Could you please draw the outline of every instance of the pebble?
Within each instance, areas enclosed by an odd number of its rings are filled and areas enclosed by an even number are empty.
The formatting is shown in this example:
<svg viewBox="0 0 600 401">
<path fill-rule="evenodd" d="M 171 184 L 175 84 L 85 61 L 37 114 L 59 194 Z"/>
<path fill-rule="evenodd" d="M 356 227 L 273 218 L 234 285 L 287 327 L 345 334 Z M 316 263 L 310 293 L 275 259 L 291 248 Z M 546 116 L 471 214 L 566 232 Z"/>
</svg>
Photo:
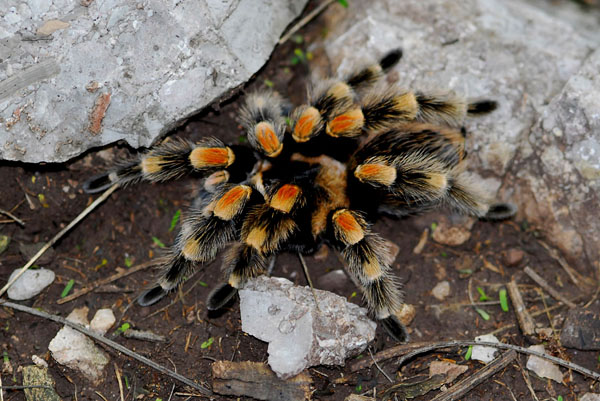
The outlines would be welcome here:
<svg viewBox="0 0 600 401">
<path fill-rule="evenodd" d="M 586 393 L 578 400 L 581 401 L 600 401 L 600 394 L 594 393 Z"/>
<path fill-rule="evenodd" d="M 560 339 L 563 346 L 570 348 L 574 348 L 582 350 L 600 350 L 600 305 L 596 302 L 588 308 L 576 308 L 569 311 L 561 332 Z"/>
<path fill-rule="evenodd" d="M 558 367 L 558 366 L 549 361 L 545 359 L 540 358 L 536 356 L 530 355 L 528 358 L 526 366 L 529 370 L 533 371 L 536 375 L 542 378 L 547 378 L 555 381 L 562 384 L 563 378 L 563 374 Z M 546 353 L 543 345 L 532 345 L 528 349 L 542 353 Z"/>
<path fill-rule="evenodd" d="M 90 328 L 100 334 L 104 334 L 113 326 L 116 321 L 113 311 L 107 308 L 98 310 L 90 323 Z"/>
<path fill-rule="evenodd" d="M 508 267 L 514 267 L 518 265 L 523 260 L 525 256 L 525 252 L 523 250 L 516 248 L 510 248 L 503 256 L 503 260 L 504 264 Z"/>
<path fill-rule="evenodd" d="M 54 281 L 55 275 L 53 271 L 42 268 L 41 267 L 40 269 L 28 270 L 20 277 L 13 284 L 8 290 L 7 293 L 8 297 L 13 300 L 26 300 L 34 297 L 40 293 Z M 17 268 L 9 277 L 9 281 L 13 279 L 21 270 L 21 268 Z"/>
<path fill-rule="evenodd" d="M 435 298 L 441 301 L 442 301 L 448 296 L 449 296 L 451 291 L 450 284 L 448 281 L 441 281 L 436 284 L 436 286 L 432 289 L 431 293 Z"/>
<path fill-rule="evenodd" d="M 467 226 L 463 225 L 451 225 L 447 219 L 441 218 L 432 234 L 432 237 L 435 242 L 451 246 L 455 246 L 462 245 L 470 239 L 471 234 L 470 227 L 472 222 L 467 222 Z"/>
<path fill-rule="evenodd" d="M 23 367 L 22 374 L 23 372 L 23 386 L 33 386 L 30 388 L 26 388 L 23 390 L 28 401 L 37 401 L 41 400 L 46 401 L 61 401 L 61 399 L 55 390 L 55 381 L 49 373 L 47 367 L 41 367 L 33 365 Z M 44 386 L 48 388 L 39 388 L 34 386 Z"/>
<path fill-rule="evenodd" d="M 495 359 L 495 355 L 498 351 L 496 348 L 484 346 L 480 346 L 476 345 L 472 349 L 471 359 L 480 361 L 486 363 L 488 363 Z M 482 342 L 499 343 L 498 338 L 490 334 L 485 334 L 487 335 L 482 335 L 475 338 L 475 341 Z"/>
</svg>

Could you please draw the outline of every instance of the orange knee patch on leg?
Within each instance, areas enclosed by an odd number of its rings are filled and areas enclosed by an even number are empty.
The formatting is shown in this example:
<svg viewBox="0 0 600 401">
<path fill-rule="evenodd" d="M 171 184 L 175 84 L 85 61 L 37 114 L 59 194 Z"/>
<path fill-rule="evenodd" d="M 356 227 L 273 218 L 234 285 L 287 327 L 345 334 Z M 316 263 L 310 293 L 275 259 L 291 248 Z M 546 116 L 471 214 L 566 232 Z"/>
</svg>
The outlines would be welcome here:
<svg viewBox="0 0 600 401">
<path fill-rule="evenodd" d="M 255 127 L 254 133 L 256 136 L 258 142 L 265 154 L 269 157 L 275 157 L 279 155 L 282 151 L 283 145 L 275 133 L 273 126 L 267 122 L 259 122 Z"/>
<path fill-rule="evenodd" d="M 213 210 L 214 215 L 223 220 L 230 220 L 240 212 L 244 206 L 251 193 L 251 187 L 244 185 L 238 185 L 227 191 L 222 197 L 217 200 Z"/>
<path fill-rule="evenodd" d="M 295 124 L 293 134 L 292 133 L 293 139 L 297 142 L 305 142 L 312 138 L 318 132 L 315 132 L 321 121 L 321 115 L 319 111 L 314 107 L 307 107 L 302 113 Z"/>
<path fill-rule="evenodd" d="M 397 177 L 397 172 L 395 167 L 384 164 L 372 163 L 360 164 L 355 170 L 354 175 L 362 182 L 372 182 L 386 186 L 391 186 L 395 181 Z"/>
<path fill-rule="evenodd" d="M 336 237 L 347 245 L 354 245 L 363 239 L 365 235 L 364 229 L 352 212 L 346 209 L 342 209 L 334 213 L 332 219 L 334 226 Z"/>
<path fill-rule="evenodd" d="M 364 116 L 362 110 L 358 107 L 347 112 L 337 116 L 327 123 L 326 130 L 327 134 L 334 137 L 350 137 L 359 135 L 364 125 Z"/>
<path fill-rule="evenodd" d="M 286 184 L 277 190 L 277 191 L 272 197 L 269 203 L 270 207 L 276 209 L 285 213 L 289 213 L 295 204 L 298 198 L 301 194 L 301 190 L 298 186 L 290 184 Z"/>
<path fill-rule="evenodd" d="M 233 151 L 228 147 L 198 147 L 193 149 L 189 156 L 190 162 L 194 168 L 202 169 L 200 168 L 223 167 L 228 167 L 234 162 L 235 158 Z"/>
</svg>

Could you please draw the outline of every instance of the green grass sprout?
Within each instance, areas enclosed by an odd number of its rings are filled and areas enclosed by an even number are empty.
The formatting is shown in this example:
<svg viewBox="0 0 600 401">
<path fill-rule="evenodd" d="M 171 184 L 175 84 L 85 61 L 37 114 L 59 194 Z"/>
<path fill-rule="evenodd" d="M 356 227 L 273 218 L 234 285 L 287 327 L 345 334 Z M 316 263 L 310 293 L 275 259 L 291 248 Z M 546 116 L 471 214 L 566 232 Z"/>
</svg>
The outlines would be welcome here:
<svg viewBox="0 0 600 401">
<path fill-rule="evenodd" d="M 168 231 L 171 232 L 174 230 L 180 218 L 181 214 L 181 210 L 179 209 L 178 209 L 173 216 L 171 220 L 170 227 Z"/>
<path fill-rule="evenodd" d="M 499 292 L 499 298 L 502 311 L 506 312 L 510 311 L 509 310 L 507 295 L 507 290 L 505 289 L 501 289 Z"/>
<path fill-rule="evenodd" d="M 70 279 L 67 283 L 60 296 L 62 298 L 66 297 L 69 293 L 73 287 L 75 282 L 74 279 Z"/>
</svg>

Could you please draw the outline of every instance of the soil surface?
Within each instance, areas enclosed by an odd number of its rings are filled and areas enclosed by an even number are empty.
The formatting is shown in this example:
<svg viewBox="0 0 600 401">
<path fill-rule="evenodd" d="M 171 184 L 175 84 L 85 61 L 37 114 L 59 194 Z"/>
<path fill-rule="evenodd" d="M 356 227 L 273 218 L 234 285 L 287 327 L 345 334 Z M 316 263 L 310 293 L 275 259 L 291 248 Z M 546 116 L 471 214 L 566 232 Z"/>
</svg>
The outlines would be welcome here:
<svg viewBox="0 0 600 401">
<path fill-rule="evenodd" d="M 55 271 L 56 281 L 32 300 L 21 303 L 64 317 L 77 307 L 89 306 L 90 316 L 99 308 L 112 308 L 118 321 L 108 334 L 124 323 L 168 337 L 167 344 L 128 339 L 121 335 L 113 336 L 117 342 L 187 377 L 211 387 L 211 362 L 221 360 L 266 362 L 267 345 L 241 331 L 238 302 L 217 316 L 207 314 L 204 303 L 211 289 L 221 281 L 220 260 L 203 267 L 183 285 L 183 299 L 177 293 L 146 309 L 134 303 L 136 296 L 153 281 L 155 272 L 147 268 L 61 305 L 57 303 L 68 281 L 75 280 L 72 292 L 115 273 L 158 257 L 177 235 L 178 227 L 170 229 L 174 214 L 185 211 L 199 182 L 192 177 L 163 184 L 140 184 L 120 189 L 53 246 L 52 252 L 36 264 Z M 373 228 L 399 247 L 393 267 L 405 286 L 405 301 L 416 308 L 416 317 L 408 327 L 413 341 L 468 339 L 493 331 L 502 342 L 525 346 L 543 341 L 552 354 L 597 371 L 599 367 L 598 352 L 584 352 L 562 348 L 555 336 L 526 338 L 519 330 L 513 307 L 503 313 L 498 301 L 498 293 L 514 275 L 529 307 L 532 312 L 550 310 L 535 317 L 538 326 L 560 328 L 567 309 L 545 293 L 542 299 L 537 286 L 521 272 L 526 265 L 534 268 L 565 296 L 584 304 L 593 297 L 593 289 L 574 285 L 560 263 L 540 244 L 544 239 L 543 227 L 536 227 L 525 221 L 475 222 L 470 230 L 470 238 L 460 246 L 438 244 L 431 237 L 432 226 L 459 218 L 438 212 L 402 220 L 382 219 Z M 0 234 L 11 237 L 10 245 L 0 256 L 0 285 L 6 283 L 11 272 L 29 259 L 20 252 L 20 244 L 45 244 L 97 197 L 84 194 L 80 185 L 89 177 L 112 167 L 116 161 L 127 159 L 136 153 L 121 144 L 93 151 L 66 165 L 28 165 L 4 163 L 0 167 L 0 209 L 11 211 L 26 223 L 22 228 L 8 217 L 0 214 Z M 0 307 L 0 347 L 11 368 L 2 370 L 2 383 L 6 386 L 22 384 L 21 366 L 30 365 L 35 354 L 47 361 L 59 395 L 65 400 L 120 400 L 119 386 L 115 373 L 115 363 L 126 378 L 124 399 L 182 400 L 197 392 L 132 359 L 105 347 L 111 358 L 100 385 L 93 385 L 77 372 L 56 363 L 48 351 L 48 344 L 62 326 L 38 317 Z M 307 44 L 324 33 L 318 18 L 302 30 L 296 38 L 279 47 L 266 67 L 247 86 L 218 107 L 205 111 L 172 134 L 195 141 L 210 134 L 232 144 L 245 141 L 236 119 L 245 92 L 272 86 L 290 97 L 294 105 L 303 101 L 308 73 L 319 54 L 307 61 Z M 584 392 L 598 390 L 598 384 L 576 373 L 566 373 L 562 385 L 523 371 L 527 357 L 520 355 L 518 363 L 512 363 L 465 395 L 462 400 L 530 400 L 534 391 L 540 400 L 575 400 Z M 376 366 L 351 373 L 351 359 L 345 367 L 318 367 L 307 370 L 313 380 L 313 400 L 343 400 L 352 393 L 373 396 L 374 388 L 379 397 L 391 384 Z M 393 381 L 424 378 L 432 360 L 450 360 L 469 367 L 467 376 L 484 366 L 479 362 L 465 359 L 466 348 L 437 351 L 413 359 L 399 369 L 396 357 L 378 364 Z M 329 271 L 343 267 L 333 251 L 325 249 L 305 258 L 312 278 L 317 288 L 332 290 L 361 305 L 361 297 L 350 280 L 332 283 L 320 279 Z M 278 257 L 273 275 L 285 277 L 299 285 L 307 285 L 298 257 L 287 253 Z M 374 354 L 395 344 L 382 328 L 378 328 L 376 340 L 369 347 Z M 432 289 L 441 281 L 448 281 L 451 293 L 441 301 L 432 296 Z M 26 399 L 22 390 L 4 390 L 4 400 L 16 401 Z M 488 303 L 476 305 L 490 316 L 486 321 L 470 302 L 481 302 L 479 289 L 489 297 Z M 431 230 L 421 253 L 413 252 L 425 229 Z M 415 400 L 431 400 L 439 391 L 435 390 Z M 210 346 L 202 346 L 211 336 L 214 340 Z M 592 281 L 591 272 L 580 272 Z M 237 399 L 216 395 L 213 399 Z M 370 357 L 367 351 L 356 359 Z M 529 376 L 531 390 L 524 380 Z M 303 51 L 299 61 L 297 48 Z"/>
</svg>

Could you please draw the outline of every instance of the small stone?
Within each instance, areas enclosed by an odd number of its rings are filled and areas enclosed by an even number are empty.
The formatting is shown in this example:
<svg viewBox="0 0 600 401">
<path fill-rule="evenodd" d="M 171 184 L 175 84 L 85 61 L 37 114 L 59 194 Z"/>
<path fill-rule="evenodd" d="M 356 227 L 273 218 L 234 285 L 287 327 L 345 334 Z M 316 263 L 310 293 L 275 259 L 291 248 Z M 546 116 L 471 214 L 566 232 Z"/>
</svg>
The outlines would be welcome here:
<svg viewBox="0 0 600 401">
<path fill-rule="evenodd" d="M 23 367 L 23 386 L 46 386 L 43 388 L 26 388 L 23 390 L 28 401 L 37 401 L 41 400 L 48 401 L 61 401 L 61 399 L 54 389 L 55 385 L 55 381 L 49 374 L 47 367 L 41 367 L 33 365 Z"/>
<path fill-rule="evenodd" d="M 442 220 L 438 224 L 433 232 L 432 236 L 433 240 L 439 243 L 451 246 L 456 246 L 461 245 L 468 241 L 471 235 L 471 230 L 463 226 L 450 226 L 447 222 Z"/>
<path fill-rule="evenodd" d="M 399 312 L 396 313 L 396 316 L 400 321 L 403 325 L 408 326 L 413 320 L 416 315 L 416 310 L 414 306 L 409 304 L 403 304 Z"/>
<path fill-rule="evenodd" d="M 98 333 L 103 335 L 113 326 L 116 321 L 113 311 L 107 308 L 98 310 L 90 323 L 90 328 Z"/>
<path fill-rule="evenodd" d="M 523 259 L 525 255 L 525 253 L 523 250 L 515 248 L 510 248 L 504 255 L 503 260 L 504 264 L 508 267 L 514 267 L 518 265 Z"/>
<path fill-rule="evenodd" d="M 558 366 L 547 360 L 540 358 L 536 356 L 530 355 L 527 361 L 526 367 L 537 375 L 542 378 L 547 378 L 555 381 L 562 384 L 563 375 Z M 542 353 L 546 353 L 543 345 L 532 345 L 528 349 Z"/>
<path fill-rule="evenodd" d="M 65 325 L 51 341 L 48 347 L 57 363 L 67 366 L 72 369 L 79 371 L 82 375 L 96 385 L 100 382 L 105 366 L 109 363 L 109 358 L 107 354 L 96 346 L 90 338 L 83 334 Z M 88 308 L 84 307 L 73 310 L 66 319 L 85 326 L 89 324 L 87 318 Z"/>
<path fill-rule="evenodd" d="M 435 287 L 432 289 L 431 294 L 437 299 L 441 301 L 445 299 L 448 295 L 449 296 L 451 291 L 450 284 L 448 281 L 442 281 L 437 283 Z"/>
<path fill-rule="evenodd" d="M 600 394 L 592 393 L 586 393 L 578 400 L 581 401 L 600 401 Z"/>
<path fill-rule="evenodd" d="M 488 363 L 495 359 L 495 355 L 498 351 L 496 348 L 484 346 L 480 346 L 476 345 L 472 349 L 471 359 L 480 361 L 486 363 Z M 480 342 L 499 343 L 498 338 L 490 334 L 475 337 L 475 341 Z"/>
<path fill-rule="evenodd" d="M 20 277 L 13 284 L 7 291 L 8 297 L 13 300 L 25 300 L 33 298 L 41 292 L 54 281 L 55 275 L 53 271 L 43 268 L 33 270 L 28 270 Z M 21 270 L 20 268 L 14 271 L 9 278 L 9 281 L 13 279 Z"/>
<path fill-rule="evenodd" d="M 318 306 L 318 310 L 310 287 L 298 287 L 286 279 L 262 276 L 248 281 L 239 293 L 242 330 L 249 334 L 269 343 L 268 350 L 269 355 L 268 362 L 272 370 L 281 378 L 290 378 L 308 367 L 318 365 L 342 365 L 347 358 L 364 351 L 368 343 L 374 339 L 376 324 L 368 318 L 366 309 L 348 302 L 343 298 L 327 291 L 315 290 Z"/>
<path fill-rule="evenodd" d="M 39 367 L 43 367 L 47 368 L 48 366 L 47 362 L 43 359 L 37 355 L 32 355 L 32 361 L 35 365 Z"/>
<path fill-rule="evenodd" d="M 457 365 L 459 364 L 443 361 L 434 361 L 430 363 L 429 374 L 429 378 L 437 374 L 442 374 L 446 376 L 445 383 L 449 383 L 453 382 L 456 378 L 468 370 L 468 366 L 464 365 Z"/>
<path fill-rule="evenodd" d="M 600 350 L 600 308 L 597 302 L 589 308 L 575 308 L 569 311 L 566 320 L 562 329 L 560 339 L 563 346 L 570 348 L 574 348 L 582 350 Z"/>
</svg>

